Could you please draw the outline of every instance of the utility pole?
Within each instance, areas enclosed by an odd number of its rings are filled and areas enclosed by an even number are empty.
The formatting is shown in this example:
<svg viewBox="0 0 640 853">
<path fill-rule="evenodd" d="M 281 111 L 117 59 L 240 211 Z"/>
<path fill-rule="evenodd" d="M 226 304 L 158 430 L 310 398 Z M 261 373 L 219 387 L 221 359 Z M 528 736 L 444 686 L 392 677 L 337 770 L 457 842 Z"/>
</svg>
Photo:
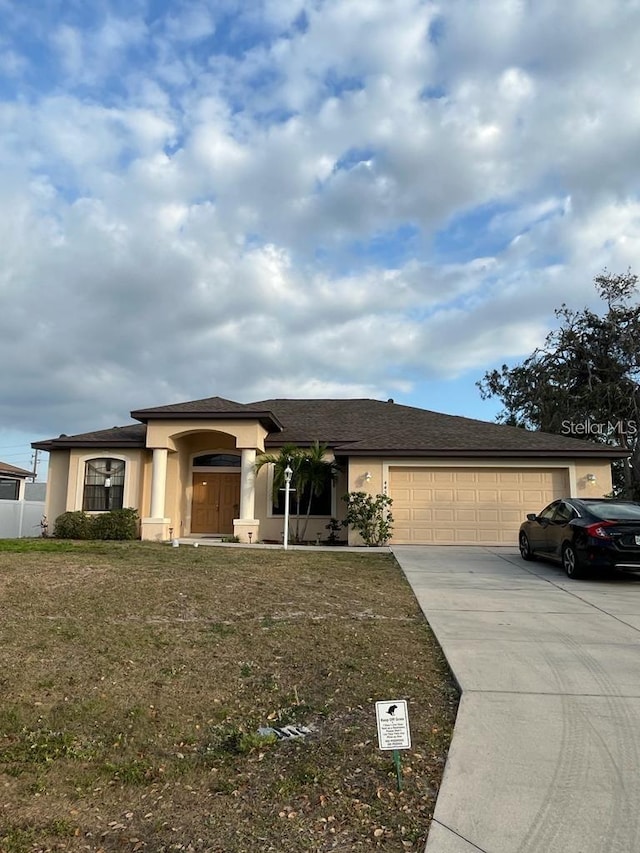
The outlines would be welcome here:
<svg viewBox="0 0 640 853">
<path fill-rule="evenodd" d="M 32 462 L 32 481 L 36 483 L 37 477 L 37 472 L 39 461 L 39 450 L 35 449 L 33 453 Z"/>
</svg>

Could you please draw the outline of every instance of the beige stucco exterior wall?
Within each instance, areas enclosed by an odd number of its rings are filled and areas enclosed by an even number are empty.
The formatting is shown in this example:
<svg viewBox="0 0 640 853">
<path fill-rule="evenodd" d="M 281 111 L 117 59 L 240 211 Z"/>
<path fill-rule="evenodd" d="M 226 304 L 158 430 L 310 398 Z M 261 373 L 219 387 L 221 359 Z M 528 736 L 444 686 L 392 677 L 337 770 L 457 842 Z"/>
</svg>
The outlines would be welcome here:
<svg viewBox="0 0 640 853">
<path fill-rule="evenodd" d="M 178 453 L 169 453 L 167 461 L 165 509 L 165 517 L 171 518 L 171 525 L 174 529 L 174 536 L 180 535 L 180 527 L 182 520 L 180 511 L 181 507 L 182 491 L 182 486 L 180 474 L 180 458 Z"/>
<path fill-rule="evenodd" d="M 612 489 L 612 472 L 610 462 L 597 460 L 593 462 L 580 462 L 575 464 L 576 488 L 576 493 L 573 497 L 602 497 L 611 493 Z"/>
<path fill-rule="evenodd" d="M 372 495 L 383 493 L 384 489 L 383 470 L 383 459 L 374 457 L 363 457 L 361 458 L 351 458 L 349 467 L 348 491 L 362 491 Z"/>
<path fill-rule="evenodd" d="M 82 510 L 85 463 L 90 459 L 111 457 L 117 459 L 124 460 L 126 464 L 123 502 L 123 506 L 135 508 L 142 514 L 143 459 L 146 454 L 142 449 L 114 448 L 80 448 L 69 451 L 68 479 L 65 511 Z"/>
<path fill-rule="evenodd" d="M 350 459 L 347 492 L 360 491 L 372 495 L 383 494 L 386 488 L 384 459 L 376 457 L 359 457 Z M 359 533 L 349 528 L 348 535 L 348 544 L 354 546 L 363 545 L 363 541 Z"/>
<path fill-rule="evenodd" d="M 148 423 L 146 442 L 148 448 L 167 448 L 171 450 L 177 450 L 177 442 L 191 435 L 211 433 L 223 434 L 234 437 L 236 448 L 253 448 L 264 453 L 264 442 L 267 432 L 259 422 L 207 419 L 195 421 L 165 420 Z"/>
<path fill-rule="evenodd" d="M 70 450 L 64 450 L 50 451 L 48 465 L 48 478 L 46 496 L 45 512 L 49 525 L 49 532 L 53 533 L 54 526 L 56 518 L 67 510 L 67 499 Z"/>
</svg>

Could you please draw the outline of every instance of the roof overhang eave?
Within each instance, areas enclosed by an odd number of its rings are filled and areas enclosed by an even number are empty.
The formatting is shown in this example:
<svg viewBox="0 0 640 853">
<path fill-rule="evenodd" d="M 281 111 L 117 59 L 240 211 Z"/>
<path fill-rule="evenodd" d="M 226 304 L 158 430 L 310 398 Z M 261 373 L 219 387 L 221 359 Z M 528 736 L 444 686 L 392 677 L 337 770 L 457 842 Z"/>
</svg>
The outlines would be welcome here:
<svg viewBox="0 0 640 853">
<path fill-rule="evenodd" d="M 31 442 L 31 448 L 48 452 L 53 450 L 81 448 L 131 448 L 135 449 L 139 448 L 144 449 L 146 446 L 144 441 L 126 441 L 120 440 L 102 441 L 76 440 L 53 440 L 37 442 Z"/>
<path fill-rule="evenodd" d="M 378 456 L 404 458 L 426 457 L 435 458 L 557 458 L 613 459 L 625 458 L 631 455 L 631 451 L 620 448 L 553 449 L 499 449 L 437 449 L 421 448 L 417 449 L 365 448 L 353 448 L 336 446 L 334 451 L 351 456 Z"/>
<path fill-rule="evenodd" d="M 157 412 L 142 410 L 130 412 L 131 417 L 145 424 L 153 420 L 258 420 L 268 432 L 279 432 L 283 431 L 283 425 L 273 413 L 261 411 L 239 412 Z"/>
</svg>

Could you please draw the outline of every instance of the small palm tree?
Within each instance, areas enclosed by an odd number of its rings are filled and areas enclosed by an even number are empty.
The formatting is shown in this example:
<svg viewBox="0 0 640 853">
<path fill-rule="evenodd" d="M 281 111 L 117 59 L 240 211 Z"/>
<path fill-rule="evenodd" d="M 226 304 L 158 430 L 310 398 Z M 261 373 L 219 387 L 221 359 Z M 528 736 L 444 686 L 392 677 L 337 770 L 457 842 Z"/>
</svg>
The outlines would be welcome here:
<svg viewBox="0 0 640 853">
<path fill-rule="evenodd" d="M 286 443 L 281 449 L 280 453 L 262 454 L 256 461 L 255 467 L 257 472 L 267 464 L 273 465 L 273 504 L 279 503 L 279 493 L 285 486 L 285 471 L 288 466 L 292 469 L 291 488 L 295 495 L 299 494 L 299 488 L 300 470 L 303 463 L 303 450 L 295 445 Z M 299 515 L 299 502 L 294 499 L 294 505 L 296 522 L 294 534 L 294 541 L 298 541 Z"/>
<path fill-rule="evenodd" d="M 300 539 L 305 539 L 308 524 L 311 512 L 314 496 L 322 494 L 328 482 L 332 482 L 336 478 L 337 468 L 335 461 L 330 461 L 325 458 L 327 451 L 327 446 L 317 441 L 306 451 L 301 469 L 301 500 L 303 492 L 307 491 L 307 503 L 304 523 Z"/>
<path fill-rule="evenodd" d="M 283 445 L 279 454 L 262 454 L 256 462 L 256 472 L 266 464 L 273 464 L 273 502 L 278 503 L 279 493 L 285 486 L 285 471 L 288 466 L 292 469 L 291 489 L 294 493 L 293 503 L 295 523 L 293 538 L 295 542 L 300 542 L 305 537 L 314 497 L 321 494 L 328 480 L 335 478 L 337 467 L 335 463 L 324 458 L 328 448 L 317 441 L 309 449 L 301 448 L 292 444 Z M 303 528 L 300 530 L 301 519 L 300 514 L 304 499 L 306 506 Z"/>
</svg>

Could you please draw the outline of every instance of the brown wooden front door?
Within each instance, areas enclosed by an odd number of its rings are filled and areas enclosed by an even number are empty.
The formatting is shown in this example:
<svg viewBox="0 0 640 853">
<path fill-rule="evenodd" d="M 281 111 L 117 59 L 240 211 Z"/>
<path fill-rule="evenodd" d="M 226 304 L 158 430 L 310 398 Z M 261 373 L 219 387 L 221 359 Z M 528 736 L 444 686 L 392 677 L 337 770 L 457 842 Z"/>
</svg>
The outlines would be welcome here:
<svg viewBox="0 0 640 853">
<path fill-rule="evenodd" d="M 193 473 L 193 487 L 191 533 L 233 534 L 233 519 L 238 517 L 239 513 L 240 491 L 240 473 L 230 473 L 208 472 L 206 473 Z"/>
</svg>

